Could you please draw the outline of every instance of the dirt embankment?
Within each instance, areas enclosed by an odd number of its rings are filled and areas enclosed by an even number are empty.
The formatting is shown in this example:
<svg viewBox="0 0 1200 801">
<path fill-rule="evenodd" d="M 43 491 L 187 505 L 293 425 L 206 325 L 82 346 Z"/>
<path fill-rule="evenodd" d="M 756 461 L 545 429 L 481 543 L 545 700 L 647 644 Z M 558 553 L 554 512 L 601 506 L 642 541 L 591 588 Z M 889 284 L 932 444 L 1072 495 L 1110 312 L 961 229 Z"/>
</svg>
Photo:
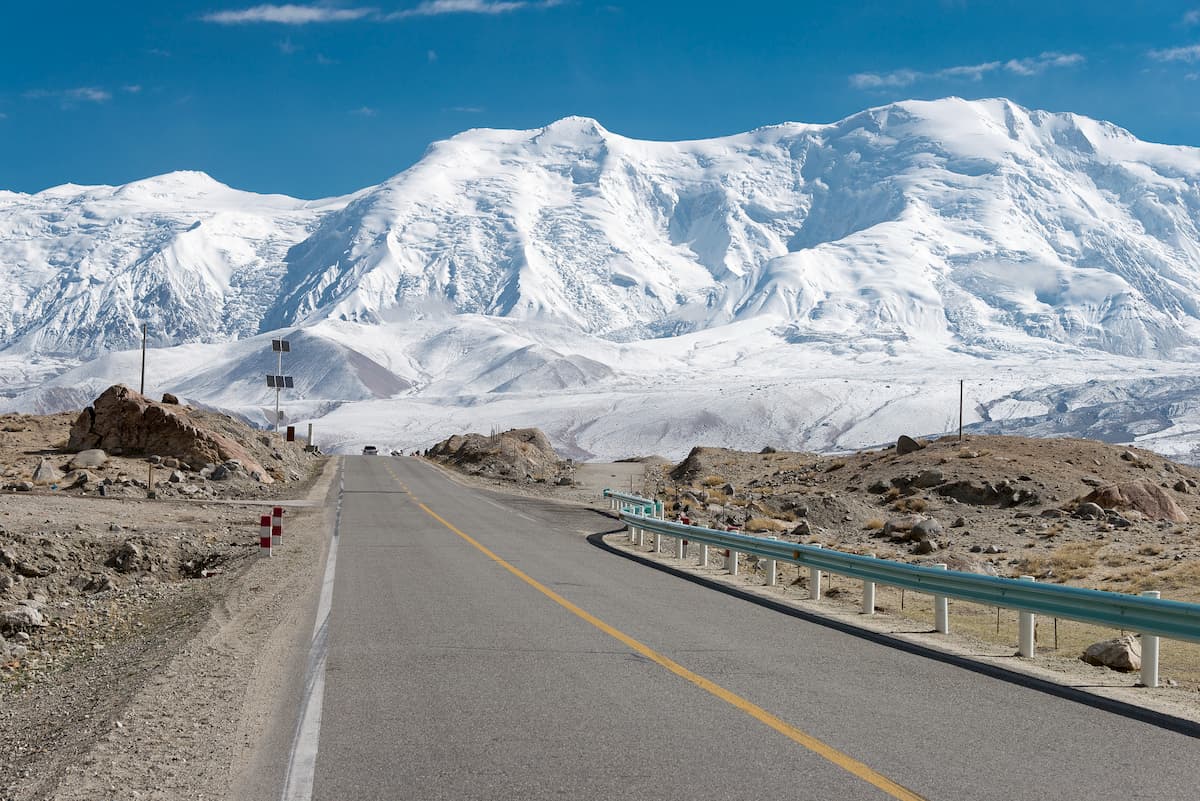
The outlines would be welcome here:
<svg viewBox="0 0 1200 801">
<path fill-rule="evenodd" d="M 89 788 L 80 798 L 140 788 L 143 797 L 223 797 L 221 770 L 227 770 L 233 743 L 219 740 L 240 723 L 245 690 L 232 665 L 196 665 L 177 677 L 178 688 L 138 702 L 146 686 L 183 655 L 239 660 L 237 667 L 252 667 L 269 629 L 236 632 L 207 650 L 191 647 L 216 610 L 228 616 L 233 602 L 287 584 L 283 574 L 269 587 L 245 587 L 247 573 L 262 569 L 257 549 L 258 519 L 274 498 L 304 497 L 314 491 L 326 459 L 221 415 L 153 401 L 113 389 L 111 399 L 79 415 L 0 417 L 0 468 L 7 488 L 0 497 L 0 797 L 2 801 L 64 796 L 66 786 Z M 320 510 L 287 509 L 288 528 L 312 528 L 308 559 L 316 564 L 325 524 Z M 153 740 L 173 764 L 147 763 L 129 756 Z M 120 436 L 102 433 L 106 407 L 120 406 Z M 141 746 L 129 738 L 130 719 L 138 703 L 145 727 Z M 109 741 L 126 756 L 105 761 L 95 756 L 98 743 Z M 188 779 L 206 772 L 210 784 L 200 788 Z M 202 761 L 218 755 L 217 770 Z"/>
</svg>

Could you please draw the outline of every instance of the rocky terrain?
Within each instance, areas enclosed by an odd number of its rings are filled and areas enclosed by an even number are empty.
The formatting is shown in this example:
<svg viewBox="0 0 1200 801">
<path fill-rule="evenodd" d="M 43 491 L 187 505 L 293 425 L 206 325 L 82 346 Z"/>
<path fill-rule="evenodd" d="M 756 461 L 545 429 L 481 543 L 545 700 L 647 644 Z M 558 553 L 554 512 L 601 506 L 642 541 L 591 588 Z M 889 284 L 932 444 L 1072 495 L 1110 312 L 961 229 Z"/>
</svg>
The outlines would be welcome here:
<svg viewBox="0 0 1200 801">
<path fill-rule="evenodd" d="M 557 486 L 570 486 L 575 468 L 574 461 L 561 459 L 543 433 L 537 429 L 514 429 L 497 434 L 485 435 L 471 433 L 452 436 L 424 451 L 426 457 L 476 476 L 526 484 L 551 484 Z"/>
<path fill-rule="evenodd" d="M 273 498 L 306 496 L 325 460 L 278 435 L 256 431 L 228 417 L 178 405 L 151 401 L 124 387 L 113 387 L 82 413 L 42 416 L 0 416 L 0 468 L 4 488 L 0 498 L 0 800 L 43 797 L 78 762 L 159 667 L 175 657 L 207 619 L 209 610 L 225 601 L 257 554 L 258 518 Z"/>
<path fill-rule="evenodd" d="M 961 441 L 952 436 L 925 443 L 902 437 L 896 446 L 841 456 L 777 452 L 768 447 L 758 454 L 696 447 L 683 462 L 654 476 L 654 490 L 666 499 L 669 509 L 702 525 L 727 527 L 873 552 L 896 560 L 947 562 L 955 569 L 1005 576 L 1032 574 L 1040 580 L 1080 583 L 1120 591 L 1156 589 L 1180 599 L 1200 598 L 1200 547 L 1191 521 L 1200 517 L 1199 470 L 1174 463 L 1154 453 L 1085 440 L 970 436 Z"/>
</svg>

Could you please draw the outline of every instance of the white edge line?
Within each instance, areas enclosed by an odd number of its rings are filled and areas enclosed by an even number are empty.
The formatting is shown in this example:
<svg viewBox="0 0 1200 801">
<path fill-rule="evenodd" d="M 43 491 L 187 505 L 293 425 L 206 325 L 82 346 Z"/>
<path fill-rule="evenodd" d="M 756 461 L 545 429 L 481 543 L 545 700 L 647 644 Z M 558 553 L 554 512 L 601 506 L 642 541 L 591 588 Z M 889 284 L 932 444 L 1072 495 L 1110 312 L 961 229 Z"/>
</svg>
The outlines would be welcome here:
<svg viewBox="0 0 1200 801">
<path fill-rule="evenodd" d="M 328 646 L 328 628 L 335 574 L 344 488 L 344 461 L 339 476 L 339 488 L 334 530 L 330 543 L 305 674 L 300 713 L 291 748 L 286 776 L 281 797 L 282 801 L 309 801 L 312 797 L 319 740 L 324 693 L 326 661 Z"/>
</svg>

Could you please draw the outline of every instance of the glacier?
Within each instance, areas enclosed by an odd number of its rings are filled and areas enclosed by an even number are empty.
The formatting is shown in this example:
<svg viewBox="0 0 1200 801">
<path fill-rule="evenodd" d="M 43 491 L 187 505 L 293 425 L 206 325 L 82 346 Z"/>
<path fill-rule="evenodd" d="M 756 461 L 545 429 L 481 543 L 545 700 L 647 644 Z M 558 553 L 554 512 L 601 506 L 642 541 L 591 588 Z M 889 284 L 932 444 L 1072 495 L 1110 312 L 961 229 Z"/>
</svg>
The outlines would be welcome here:
<svg viewBox="0 0 1200 801">
<path fill-rule="evenodd" d="M 431 146 L 417 164 L 385 182 L 342 197 L 311 201 L 237 191 L 201 173 L 178 172 L 117 187 L 63 186 L 30 195 L 0 191 L 0 410 L 45 411 L 79 407 L 113 381 L 137 382 L 141 324 L 150 332 L 148 392 L 165 391 L 269 426 L 275 397 L 262 380 L 275 366 L 268 339 L 285 334 L 294 342 L 284 370 L 296 376 L 296 391 L 283 397 L 288 422 L 313 422 L 323 448 L 350 451 L 367 442 L 388 448 L 421 448 L 457 431 L 537 425 L 567 454 L 585 460 L 656 452 L 676 457 L 695 444 L 840 450 L 956 428 L 960 379 L 966 381 L 965 423 L 982 430 L 1136 441 L 1187 460 L 1200 459 L 1200 419 L 1191 369 L 1200 341 L 1200 149 L 1143 142 L 1116 125 L 1071 114 L 1026 109 L 1006 99 L 890 103 L 830 124 L 783 123 L 723 138 L 681 142 L 643 142 L 607 131 L 595 120 L 573 116 L 532 131 L 473 129 Z"/>
</svg>

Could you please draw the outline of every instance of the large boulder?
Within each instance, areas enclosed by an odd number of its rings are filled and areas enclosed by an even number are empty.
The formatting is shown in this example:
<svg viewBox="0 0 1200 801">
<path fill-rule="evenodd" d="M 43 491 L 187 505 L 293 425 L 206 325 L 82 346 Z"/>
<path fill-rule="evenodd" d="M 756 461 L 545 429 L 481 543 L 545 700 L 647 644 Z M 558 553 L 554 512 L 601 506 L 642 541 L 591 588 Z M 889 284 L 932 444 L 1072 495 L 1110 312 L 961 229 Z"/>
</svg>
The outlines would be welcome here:
<svg viewBox="0 0 1200 801">
<path fill-rule="evenodd" d="M 56 467 L 46 459 L 43 458 L 33 473 L 32 479 L 35 484 L 54 484 L 60 482 L 63 478 L 63 473 Z"/>
<path fill-rule="evenodd" d="M 1124 511 L 1133 510 L 1142 514 L 1146 519 L 1158 521 L 1168 521 L 1176 523 L 1187 523 L 1189 518 L 1165 489 L 1151 482 L 1141 480 L 1107 485 L 1097 488 L 1082 499 L 1081 503 L 1093 503 L 1105 509 L 1112 509 Z"/>
<path fill-rule="evenodd" d="M 221 463 L 236 459 L 250 472 L 256 471 L 263 475 L 263 483 L 272 483 L 266 471 L 245 448 L 227 436 L 198 425 L 187 417 L 186 407 L 165 405 L 157 403 L 122 385 L 114 385 L 101 394 L 92 405 L 82 412 L 72 426 L 67 446 L 67 450 L 83 452 L 92 449 L 101 449 L 112 452 L 115 448 L 126 454 L 145 454 L 168 455 L 192 464 Z"/>
<path fill-rule="evenodd" d="M 1087 648 L 1081 658 L 1085 662 L 1094 665 L 1107 667 L 1122 672 L 1133 672 L 1141 669 L 1141 658 L 1140 643 L 1135 636 L 1128 634 L 1121 637 L 1095 643 Z"/>
<path fill-rule="evenodd" d="M 69 463 L 70 470 L 91 469 L 102 467 L 108 460 L 108 456 L 104 450 L 100 449 L 86 449 L 74 455 Z"/>
<path fill-rule="evenodd" d="M 895 448 L 897 455 L 903 455 L 921 450 L 928 446 L 924 442 L 905 435 L 900 435 L 897 440 Z"/>
</svg>

